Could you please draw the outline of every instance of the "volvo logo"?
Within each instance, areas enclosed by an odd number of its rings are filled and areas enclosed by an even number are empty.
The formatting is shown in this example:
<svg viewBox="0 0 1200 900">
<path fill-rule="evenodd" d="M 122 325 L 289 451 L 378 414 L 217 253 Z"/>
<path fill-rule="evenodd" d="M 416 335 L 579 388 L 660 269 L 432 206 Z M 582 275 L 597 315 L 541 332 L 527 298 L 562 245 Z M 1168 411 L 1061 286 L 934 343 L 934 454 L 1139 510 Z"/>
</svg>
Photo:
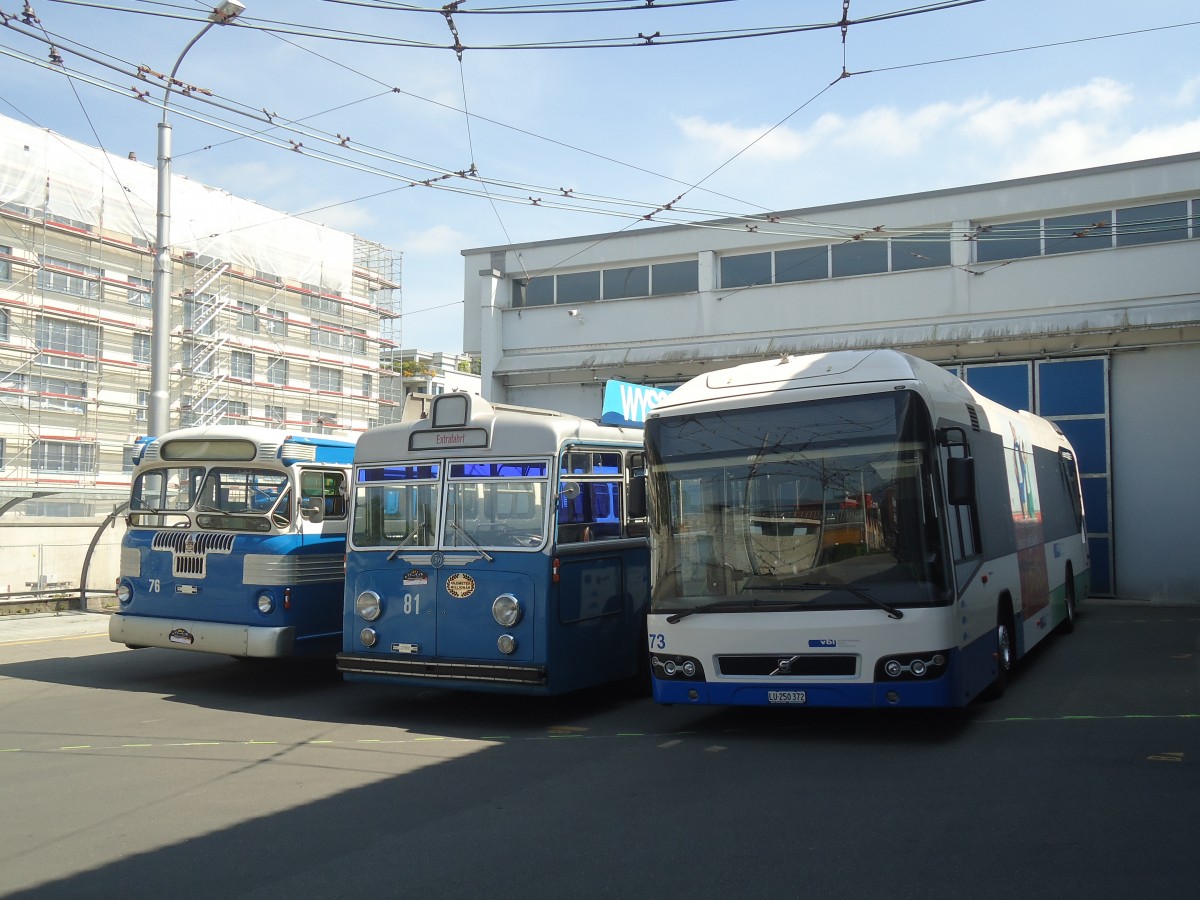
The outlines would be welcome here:
<svg viewBox="0 0 1200 900">
<path fill-rule="evenodd" d="M 778 661 L 777 670 L 781 674 L 788 674 L 791 670 L 791 659 L 782 659 Z"/>
</svg>

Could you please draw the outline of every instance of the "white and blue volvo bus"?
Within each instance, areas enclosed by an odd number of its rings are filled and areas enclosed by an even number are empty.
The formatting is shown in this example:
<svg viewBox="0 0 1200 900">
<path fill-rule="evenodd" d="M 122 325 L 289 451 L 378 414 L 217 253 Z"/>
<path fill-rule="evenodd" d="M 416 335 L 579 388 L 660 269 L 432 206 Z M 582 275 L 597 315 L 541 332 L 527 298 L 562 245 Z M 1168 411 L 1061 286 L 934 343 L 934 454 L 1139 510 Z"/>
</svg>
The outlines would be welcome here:
<svg viewBox="0 0 1200 900">
<path fill-rule="evenodd" d="M 183 428 L 139 444 L 117 586 L 118 611 L 110 617 L 110 639 L 133 647 L 158 647 L 245 657 L 332 656 L 340 646 L 349 480 L 355 437 L 339 438 L 246 425 Z"/>
<path fill-rule="evenodd" d="M 1088 592 L 1089 562 L 1075 452 L 1056 425 L 1025 412 L 1014 412 L 980 396 L 951 373 L 898 351 L 844 351 L 748 364 L 703 375 L 678 388 L 647 418 L 645 435 L 654 586 L 647 630 L 654 697 L 661 703 L 865 707 L 953 706 L 966 704 L 981 693 L 1000 694 L 1013 664 L 1052 631 L 1073 628 L 1077 604 Z"/>
<path fill-rule="evenodd" d="M 627 498 L 631 472 L 641 467 L 642 430 L 611 426 L 555 412 L 492 404 L 478 396 L 454 393 L 433 397 L 426 417 L 369 429 L 356 445 L 350 545 L 347 560 L 344 647 L 336 662 L 347 680 L 527 694 L 556 694 L 644 675 L 649 556 L 644 520 L 630 521 Z"/>
</svg>

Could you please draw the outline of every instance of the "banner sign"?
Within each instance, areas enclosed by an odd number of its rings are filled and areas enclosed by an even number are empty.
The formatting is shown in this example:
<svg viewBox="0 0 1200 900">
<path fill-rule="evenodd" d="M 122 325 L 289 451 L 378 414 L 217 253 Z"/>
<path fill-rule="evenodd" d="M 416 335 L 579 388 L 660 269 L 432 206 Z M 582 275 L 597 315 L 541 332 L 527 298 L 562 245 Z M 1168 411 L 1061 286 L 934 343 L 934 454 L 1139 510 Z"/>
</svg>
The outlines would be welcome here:
<svg viewBox="0 0 1200 900">
<path fill-rule="evenodd" d="M 669 395 L 670 390 L 612 380 L 608 380 L 605 385 L 603 407 L 601 422 L 608 425 L 643 427 L 648 414 Z"/>
</svg>

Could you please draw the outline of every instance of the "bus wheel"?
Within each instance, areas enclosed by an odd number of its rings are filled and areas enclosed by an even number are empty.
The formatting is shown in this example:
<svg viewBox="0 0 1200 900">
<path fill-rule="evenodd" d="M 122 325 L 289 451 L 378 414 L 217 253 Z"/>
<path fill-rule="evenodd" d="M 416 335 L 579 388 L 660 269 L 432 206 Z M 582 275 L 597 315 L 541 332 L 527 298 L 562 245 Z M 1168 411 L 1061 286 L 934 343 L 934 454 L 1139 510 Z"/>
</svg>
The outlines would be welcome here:
<svg viewBox="0 0 1200 900">
<path fill-rule="evenodd" d="M 994 632 L 997 673 L 994 680 L 983 693 L 984 700 L 992 700 L 1000 698 L 1005 692 L 1015 660 L 1014 638 L 1011 613 L 1002 606 L 998 611 L 997 622 Z"/>
<path fill-rule="evenodd" d="M 1066 571 L 1065 592 L 1066 615 L 1064 619 L 1059 625 L 1059 631 L 1063 634 L 1070 634 L 1075 630 L 1077 614 L 1076 604 L 1075 587 L 1072 568 L 1068 566 Z"/>
</svg>

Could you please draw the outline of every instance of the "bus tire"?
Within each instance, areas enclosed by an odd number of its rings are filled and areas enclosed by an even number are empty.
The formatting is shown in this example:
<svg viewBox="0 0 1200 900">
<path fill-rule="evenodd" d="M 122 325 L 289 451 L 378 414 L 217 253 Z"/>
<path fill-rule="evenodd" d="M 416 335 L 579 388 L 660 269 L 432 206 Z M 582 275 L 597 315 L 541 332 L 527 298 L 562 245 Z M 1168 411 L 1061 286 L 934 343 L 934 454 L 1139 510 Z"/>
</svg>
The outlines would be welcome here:
<svg viewBox="0 0 1200 900">
<path fill-rule="evenodd" d="M 1063 621 L 1059 624 L 1058 629 L 1062 634 L 1069 634 L 1075 631 L 1077 616 L 1077 603 L 1075 591 L 1075 586 L 1072 567 L 1068 564 L 1065 576 L 1065 595 L 1066 615 Z"/>
<path fill-rule="evenodd" d="M 997 672 L 995 680 L 983 691 L 984 700 L 994 700 L 1000 698 L 1005 692 L 1015 661 L 1015 651 L 1012 614 L 1008 601 L 1004 600 L 998 608 L 996 627 L 993 632 L 994 637 Z"/>
</svg>

